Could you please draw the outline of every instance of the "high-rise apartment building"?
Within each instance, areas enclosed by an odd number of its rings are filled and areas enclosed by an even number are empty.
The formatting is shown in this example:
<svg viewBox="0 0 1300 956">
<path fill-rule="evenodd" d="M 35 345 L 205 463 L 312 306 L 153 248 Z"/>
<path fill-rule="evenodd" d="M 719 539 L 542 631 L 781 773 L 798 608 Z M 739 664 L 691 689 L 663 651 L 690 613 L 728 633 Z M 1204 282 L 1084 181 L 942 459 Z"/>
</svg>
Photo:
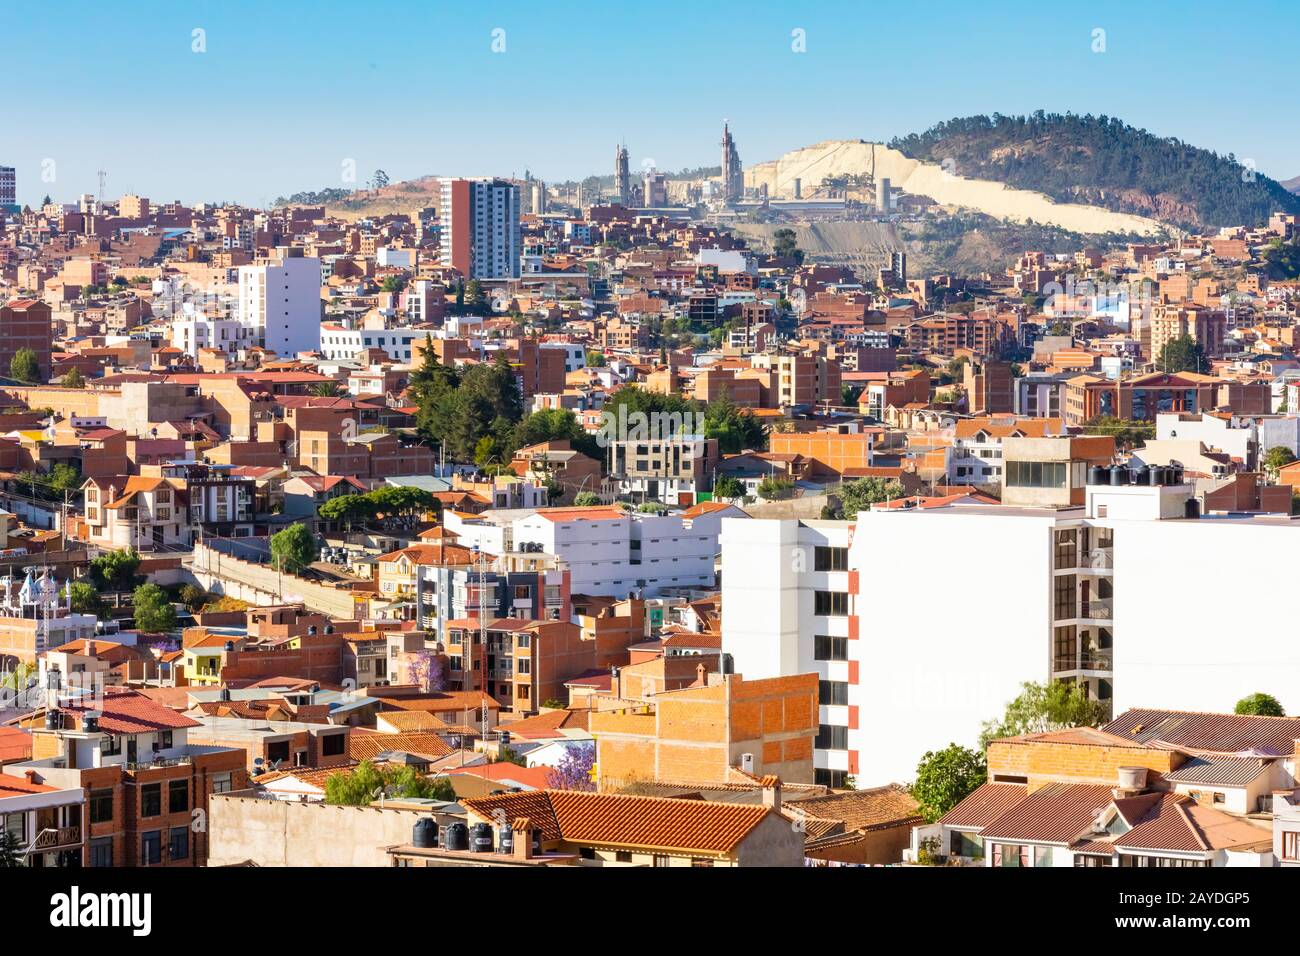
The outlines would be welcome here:
<svg viewBox="0 0 1300 956">
<path fill-rule="evenodd" d="M 254 265 L 241 266 L 239 270 L 239 321 L 243 326 L 257 330 L 261 343 L 281 356 L 291 357 L 302 351 L 317 351 L 321 344 L 321 270 L 319 258 L 305 256 L 300 247 L 279 247 L 271 257 Z"/>
<path fill-rule="evenodd" d="M 441 262 L 443 266 L 455 268 L 467 279 L 519 279 L 522 247 L 520 228 L 520 192 L 518 186 L 502 180 L 492 179 L 475 180 L 441 179 Z"/>
<path fill-rule="evenodd" d="M 18 212 L 18 207 L 16 197 L 16 170 L 12 167 L 0 166 L 0 210 Z"/>
</svg>

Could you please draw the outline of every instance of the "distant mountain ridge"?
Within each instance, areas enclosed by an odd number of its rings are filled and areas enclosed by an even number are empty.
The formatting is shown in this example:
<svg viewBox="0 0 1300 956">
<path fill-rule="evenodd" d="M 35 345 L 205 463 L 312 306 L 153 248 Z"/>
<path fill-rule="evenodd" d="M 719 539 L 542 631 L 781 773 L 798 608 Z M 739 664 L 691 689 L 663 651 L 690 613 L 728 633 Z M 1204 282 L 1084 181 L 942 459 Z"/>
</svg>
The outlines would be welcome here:
<svg viewBox="0 0 1300 956">
<path fill-rule="evenodd" d="M 1161 138 L 1111 117 L 1037 112 L 1029 116 L 981 115 L 951 119 L 920 133 L 894 139 L 889 145 L 912 158 L 941 165 L 960 177 L 1000 181 L 1015 188 L 1039 191 L 1059 202 L 1083 203 L 1192 228 L 1263 224 L 1273 212 L 1300 213 L 1300 198 L 1278 182 L 1249 168 L 1230 154 L 1224 157 L 1173 138 Z"/>
</svg>

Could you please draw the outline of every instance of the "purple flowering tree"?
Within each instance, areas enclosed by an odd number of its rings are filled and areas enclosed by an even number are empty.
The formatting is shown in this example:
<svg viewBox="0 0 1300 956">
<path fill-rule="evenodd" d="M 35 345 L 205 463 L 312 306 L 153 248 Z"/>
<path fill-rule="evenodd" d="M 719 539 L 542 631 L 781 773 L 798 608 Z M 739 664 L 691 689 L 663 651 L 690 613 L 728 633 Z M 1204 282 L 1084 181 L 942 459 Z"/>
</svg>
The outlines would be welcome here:
<svg viewBox="0 0 1300 956">
<path fill-rule="evenodd" d="M 594 744 L 584 743 L 580 745 L 567 747 L 564 756 L 555 767 L 549 769 L 547 776 L 548 786 L 554 789 L 592 792 L 596 790 L 596 785 L 592 777 L 596 754 Z"/>
<path fill-rule="evenodd" d="M 407 668 L 407 682 L 418 685 L 427 693 L 439 692 L 445 689 L 445 669 L 443 659 L 439 654 L 428 650 L 423 650 L 410 657 Z"/>
</svg>

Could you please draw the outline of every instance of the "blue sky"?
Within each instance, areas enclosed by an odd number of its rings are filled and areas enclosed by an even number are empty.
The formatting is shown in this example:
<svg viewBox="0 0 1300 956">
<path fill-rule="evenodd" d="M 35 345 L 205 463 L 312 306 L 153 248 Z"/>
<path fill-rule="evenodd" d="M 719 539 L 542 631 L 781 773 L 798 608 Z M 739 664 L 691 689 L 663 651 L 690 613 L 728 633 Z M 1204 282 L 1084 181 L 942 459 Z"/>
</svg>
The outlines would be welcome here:
<svg viewBox="0 0 1300 956">
<path fill-rule="evenodd" d="M 360 181 L 380 166 L 395 180 L 427 174 L 532 174 L 551 181 L 610 171 L 615 142 L 626 140 L 635 167 L 648 158 L 667 169 L 716 164 L 722 119 L 729 119 L 745 164 L 766 160 L 797 146 L 834 138 L 888 139 L 957 115 L 1042 110 L 1105 113 L 1153 131 L 1255 162 L 1259 171 L 1283 180 L 1300 174 L 1300 129 L 1287 61 L 1300 38 L 1295 2 L 1005 3 L 743 2 L 494 2 L 173 0 L 124 4 L 7 0 L 2 59 L 8 86 L 0 129 L 0 164 L 18 167 L 19 201 L 35 204 L 47 192 L 64 202 L 97 189 L 95 170 L 107 170 L 106 195 L 137 191 L 157 200 L 266 202 L 292 191 L 342 185 L 342 161 L 355 159 Z M 792 30 L 804 30 L 807 52 L 792 52 Z M 194 29 L 205 30 L 206 52 L 192 52 Z M 1105 30 L 1105 52 L 1093 53 L 1093 30 Z M 494 29 L 504 30 L 505 52 L 492 52 Z"/>
</svg>

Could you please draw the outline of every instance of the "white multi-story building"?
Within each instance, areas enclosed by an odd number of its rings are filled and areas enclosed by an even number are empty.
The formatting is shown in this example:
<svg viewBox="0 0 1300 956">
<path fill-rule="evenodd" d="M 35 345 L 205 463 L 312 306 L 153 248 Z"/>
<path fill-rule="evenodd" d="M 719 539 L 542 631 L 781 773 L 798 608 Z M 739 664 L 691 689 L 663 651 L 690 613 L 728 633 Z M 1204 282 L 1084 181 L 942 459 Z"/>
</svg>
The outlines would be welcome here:
<svg viewBox="0 0 1300 956">
<path fill-rule="evenodd" d="M 428 330 L 405 328 L 373 329 L 348 329 L 335 325 L 323 325 L 321 332 L 320 351 L 327 359 L 348 361 L 354 359 L 362 350 L 373 348 L 383 349 L 395 362 L 408 363 L 419 360 L 418 351 L 429 334 Z"/>
<path fill-rule="evenodd" d="M 503 180 L 442 179 L 440 183 L 441 259 L 443 266 L 455 268 L 467 279 L 519 279 L 522 248 L 520 225 L 520 192 L 518 186 Z"/>
<path fill-rule="evenodd" d="M 458 533 L 461 546 L 478 546 L 488 553 L 535 551 L 556 557 L 570 571 L 572 593 L 624 598 L 636 591 L 648 597 L 670 589 L 712 588 L 716 580 L 715 567 L 722 517 L 744 517 L 744 513 L 735 507 L 708 504 L 679 515 L 665 516 L 628 512 L 616 507 L 530 509 L 503 522 L 491 520 L 491 513 L 456 523 L 448 521 L 448 528 Z"/>
<path fill-rule="evenodd" d="M 923 753 L 955 743 L 974 747 L 983 722 L 998 718 L 1025 681 L 1065 680 L 1078 683 L 1117 712 L 1136 706 L 1223 713 L 1257 690 L 1275 695 L 1291 713 L 1300 707 L 1300 649 L 1288 627 L 1257 614 L 1259 596 L 1283 610 L 1293 587 L 1290 554 L 1297 528 L 1289 518 L 1237 516 L 1186 517 L 1193 488 L 1183 484 L 1156 485 L 1089 485 L 1086 507 L 1051 511 L 975 504 L 883 509 L 860 513 L 855 523 L 787 520 L 724 521 L 721 540 L 723 648 L 739 672 L 752 679 L 816 671 L 825 683 L 814 765 L 821 782 L 839 783 L 850 774 L 865 784 L 910 780 Z"/>
<path fill-rule="evenodd" d="M 258 330 L 258 338 L 262 345 L 284 357 L 291 357 L 300 352 L 319 350 L 321 343 L 321 266 L 318 258 L 304 256 L 301 247 L 279 247 L 274 256 L 265 262 L 239 267 L 239 321 L 247 327 Z"/>
</svg>

